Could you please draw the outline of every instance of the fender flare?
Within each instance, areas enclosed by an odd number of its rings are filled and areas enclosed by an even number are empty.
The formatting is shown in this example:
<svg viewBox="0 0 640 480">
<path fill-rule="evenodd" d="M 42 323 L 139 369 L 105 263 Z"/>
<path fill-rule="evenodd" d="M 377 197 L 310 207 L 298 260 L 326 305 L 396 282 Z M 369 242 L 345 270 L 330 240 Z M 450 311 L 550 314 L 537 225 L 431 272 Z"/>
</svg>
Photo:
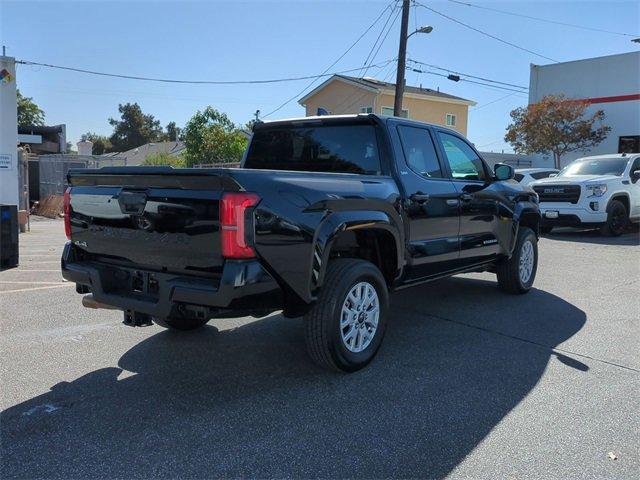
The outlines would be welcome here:
<svg viewBox="0 0 640 480">
<path fill-rule="evenodd" d="M 537 216 L 539 222 L 541 215 L 538 204 L 528 201 L 521 201 L 516 204 L 513 213 L 513 233 L 510 246 L 509 247 L 509 256 L 511 256 L 515 247 L 519 230 L 521 218 L 525 215 L 530 214 Z M 539 237 L 539 230 L 535 230 L 536 237 Z"/>
<path fill-rule="evenodd" d="M 382 230 L 391 234 L 394 239 L 396 251 L 396 268 L 395 277 L 397 278 L 401 273 L 404 261 L 403 242 L 403 231 L 399 224 L 389 215 L 383 211 L 363 211 L 338 211 L 331 213 L 323 219 L 314 236 L 311 261 L 312 267 L 308 286 L 310 297 L 314 297 L 312 293 L 322 286 L 332 247 L 336 239 L 342 232 L 360 230 Z"/>
</svg>

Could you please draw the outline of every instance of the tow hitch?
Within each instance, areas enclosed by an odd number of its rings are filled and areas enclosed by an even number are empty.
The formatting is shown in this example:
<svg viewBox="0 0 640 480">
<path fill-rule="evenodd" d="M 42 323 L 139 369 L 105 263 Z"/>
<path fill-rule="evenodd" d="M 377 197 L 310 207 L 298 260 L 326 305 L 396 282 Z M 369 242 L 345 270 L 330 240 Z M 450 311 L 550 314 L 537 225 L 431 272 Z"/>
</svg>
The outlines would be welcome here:
<svg viewBox="0 0 640 480">
<path fill-rule="evenodd" d="M 134 327 L 138 327 L 151 326 L 153 323 L 152 318 L 150 315 L 130 310 L 126 310 L 124 313 L 124 318 L 123 323 L 128 326 Z"/>
</svg>

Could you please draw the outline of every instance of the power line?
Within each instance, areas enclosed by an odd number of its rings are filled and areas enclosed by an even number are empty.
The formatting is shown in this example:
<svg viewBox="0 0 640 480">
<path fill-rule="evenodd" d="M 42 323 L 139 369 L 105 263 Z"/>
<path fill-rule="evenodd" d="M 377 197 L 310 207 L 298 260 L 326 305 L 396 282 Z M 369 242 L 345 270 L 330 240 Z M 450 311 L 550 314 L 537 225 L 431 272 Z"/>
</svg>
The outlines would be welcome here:
<svg viewBox="0 0 640 480">
<path fill-rule="evenodd" d="M 94 75 L 134 80 L 166 83 L 191 84 L 231 85 L 252 84 L 264 84 L 288 82 L 327 77 L 336 74 L 350 73 L 361 69 L 361 67 L 329 73 L 324 72 L 320 74 L 276 79 L 220 81 L 212 80 L 183 80 L 133 76 L 93 71 L 79 68 L 62 66 L 22 60 L 15 61 L 19 64 L 40 66 L 50 68 L 70 71 Z"/>
<path fill-rule="evenodd" d="M 476 111 L 483 108 L 496 103 L 503 100 L 518 94 L 515 92 L 513 92 L 494 100 L 489 102 L 469 109 L 469 112 Z"/>
<path fill-rule="evenodd" d="M 456 0 L 447 0 L 453 3 L 475 8 L 499 13 L 543 22 L 553 24 L 597 32 L 630 37 L 638 37 L 638 34 L 630 34 L 621 32 L 617 32 L 608 30 L 574 24 L 552 20 L 502 10 L 498 9 L 469 3 Z"/>
<path fill-rule="evenodd" d="M 383 25 L 381 30 L 376 38 L 376 39 L 363 63 L 362 69 L 364 70 L 371 57 L 371 63 L 373 61 L 372 54 L 377 45 L 379 41 L 394 13 L 397 7 L 397 0 L 394 0 L 394 4 L 389 15 L 387 19 Z M 363 77 L 363 74 L 359 74 L 359 76 Z"/>
<path fill-rule="evenodd" d="M 462 81 L 487 87 L 495 89 L 500 90 L 508 91 L 516 93 L 526 93 L 524 91 L 498 85 L 485 83 L 467 79 L 465 78 L 461 78 L 452 81 Z M 451 80 L 451 75 L 447 75 L 440 73 L 428 71 L 424 71 L 416 68 L 406 67 L 410 70 L 419 73 L 428 74 L 443 77 Z"/>
<path fill-rule="evenodd" d="M 556 63 L 559 61 L 556 60 L 536 52 L 520 46 L 508 41 L 474 27 L 449 16 L 438 11 L 421 3 L 416 4 L 430 11 L 447 19 L 465 27 L 483 35 L 510 46 L 545 59 Z"/>
<path fill-rule="evenodd" d="M 342 59 L 379 21 L 384 14 L 391 6 L 391 4 L 387 4 L 374 21 L 338 58 L 322 73 L 325 73 Z M 286 100 L 276 108 L 262 116 L 265 118 L 275 113 L 300 96 L 305 92 L 318 80 L 316 78 L 295 95 Z M 394 4 L 391 14 L 395 8 L 395 4 L 396 0 L 393 0 L 393 6 Z"/>
<path fill-rule="evenodd" d="M 492 83 L 494 83 L 511 87 L 519 88 L 524 90 L 528 90 L 528 88 L 523 86 L 518 85 L 486 78 L 464 73 L 441 67 L 412 59 L 408 59 L 408 61 L 425 66 L 450 73 L 480 80 Z"/>
<path fill-rule="evenodd" d="M 387 38 L 389 34 L 396 22 L 402 10 L 398 9 L 397 13 L 389 27 L 386 32 L 386 33 L 379 44 L 373 56 L 370 61 L 370 63 L 374 61 Z M 370 64 L 365 70 L 363 74 L 362 73 L 362 77 L 366 76 L 367 72 L 371 66 Z"/>
</svg>

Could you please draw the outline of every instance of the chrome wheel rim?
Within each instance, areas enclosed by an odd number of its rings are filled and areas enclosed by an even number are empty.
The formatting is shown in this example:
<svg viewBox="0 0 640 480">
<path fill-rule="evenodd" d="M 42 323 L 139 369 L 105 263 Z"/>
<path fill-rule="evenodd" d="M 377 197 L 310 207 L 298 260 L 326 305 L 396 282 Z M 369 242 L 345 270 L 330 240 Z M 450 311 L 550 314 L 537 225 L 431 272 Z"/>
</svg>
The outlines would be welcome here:
<svg viewBox="0 0 640 480">
<path fill-rule="evenodd" d="M 531 241 L 527 240 L 523 244 L 521 248 L 519 264 L 519 276 L 522 283 L 525 284 L 528 282 L 531 277 L 533 271 L 534 261 L 534 250 L 533 245 Z"/>
<path fill-rule="evenodd" d="M 341 336 L 344 346 L 350 351 L 354 353 L 362 352 L 369 346 L 375 335 L 378 325 L 380 310 L 379 299 L 375 289 L 369 282 L 359 282 L 350 289 L 346 296 L 341 310 L 340 327 Z"/>
</svg>

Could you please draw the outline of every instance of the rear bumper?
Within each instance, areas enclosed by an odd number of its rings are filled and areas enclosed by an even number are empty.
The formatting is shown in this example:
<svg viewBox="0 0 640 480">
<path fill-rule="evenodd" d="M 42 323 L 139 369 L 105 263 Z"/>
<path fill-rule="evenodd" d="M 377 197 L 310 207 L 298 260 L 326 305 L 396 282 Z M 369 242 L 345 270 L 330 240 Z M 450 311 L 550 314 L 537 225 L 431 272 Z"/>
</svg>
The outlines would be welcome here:
<svg viewBox="0 0 640 480">
<path fill-rule="evenodd" d="M 212 316 L 225 311 L 248 312 L 282 308 L 282 293 L 278 284 L 257 260 L 245 261 L 226 260 L 221 276 L 214 278 L 207 278 L 174 274 L 120 266 L 98 262 L 77 260 L 76 246 L 69 242 L 65 245 L 61 262 L 62 276 L 67 280 L 88 288 L 97 302 L 113 306 L 123 310 L 130 310 L 161 318 L 184 314 L 181 309 L 194 307 L 205 309 L 207 315 Z M 135 276 L 143 284 L 134 290 L 132 282 Z"/>
</svg>

